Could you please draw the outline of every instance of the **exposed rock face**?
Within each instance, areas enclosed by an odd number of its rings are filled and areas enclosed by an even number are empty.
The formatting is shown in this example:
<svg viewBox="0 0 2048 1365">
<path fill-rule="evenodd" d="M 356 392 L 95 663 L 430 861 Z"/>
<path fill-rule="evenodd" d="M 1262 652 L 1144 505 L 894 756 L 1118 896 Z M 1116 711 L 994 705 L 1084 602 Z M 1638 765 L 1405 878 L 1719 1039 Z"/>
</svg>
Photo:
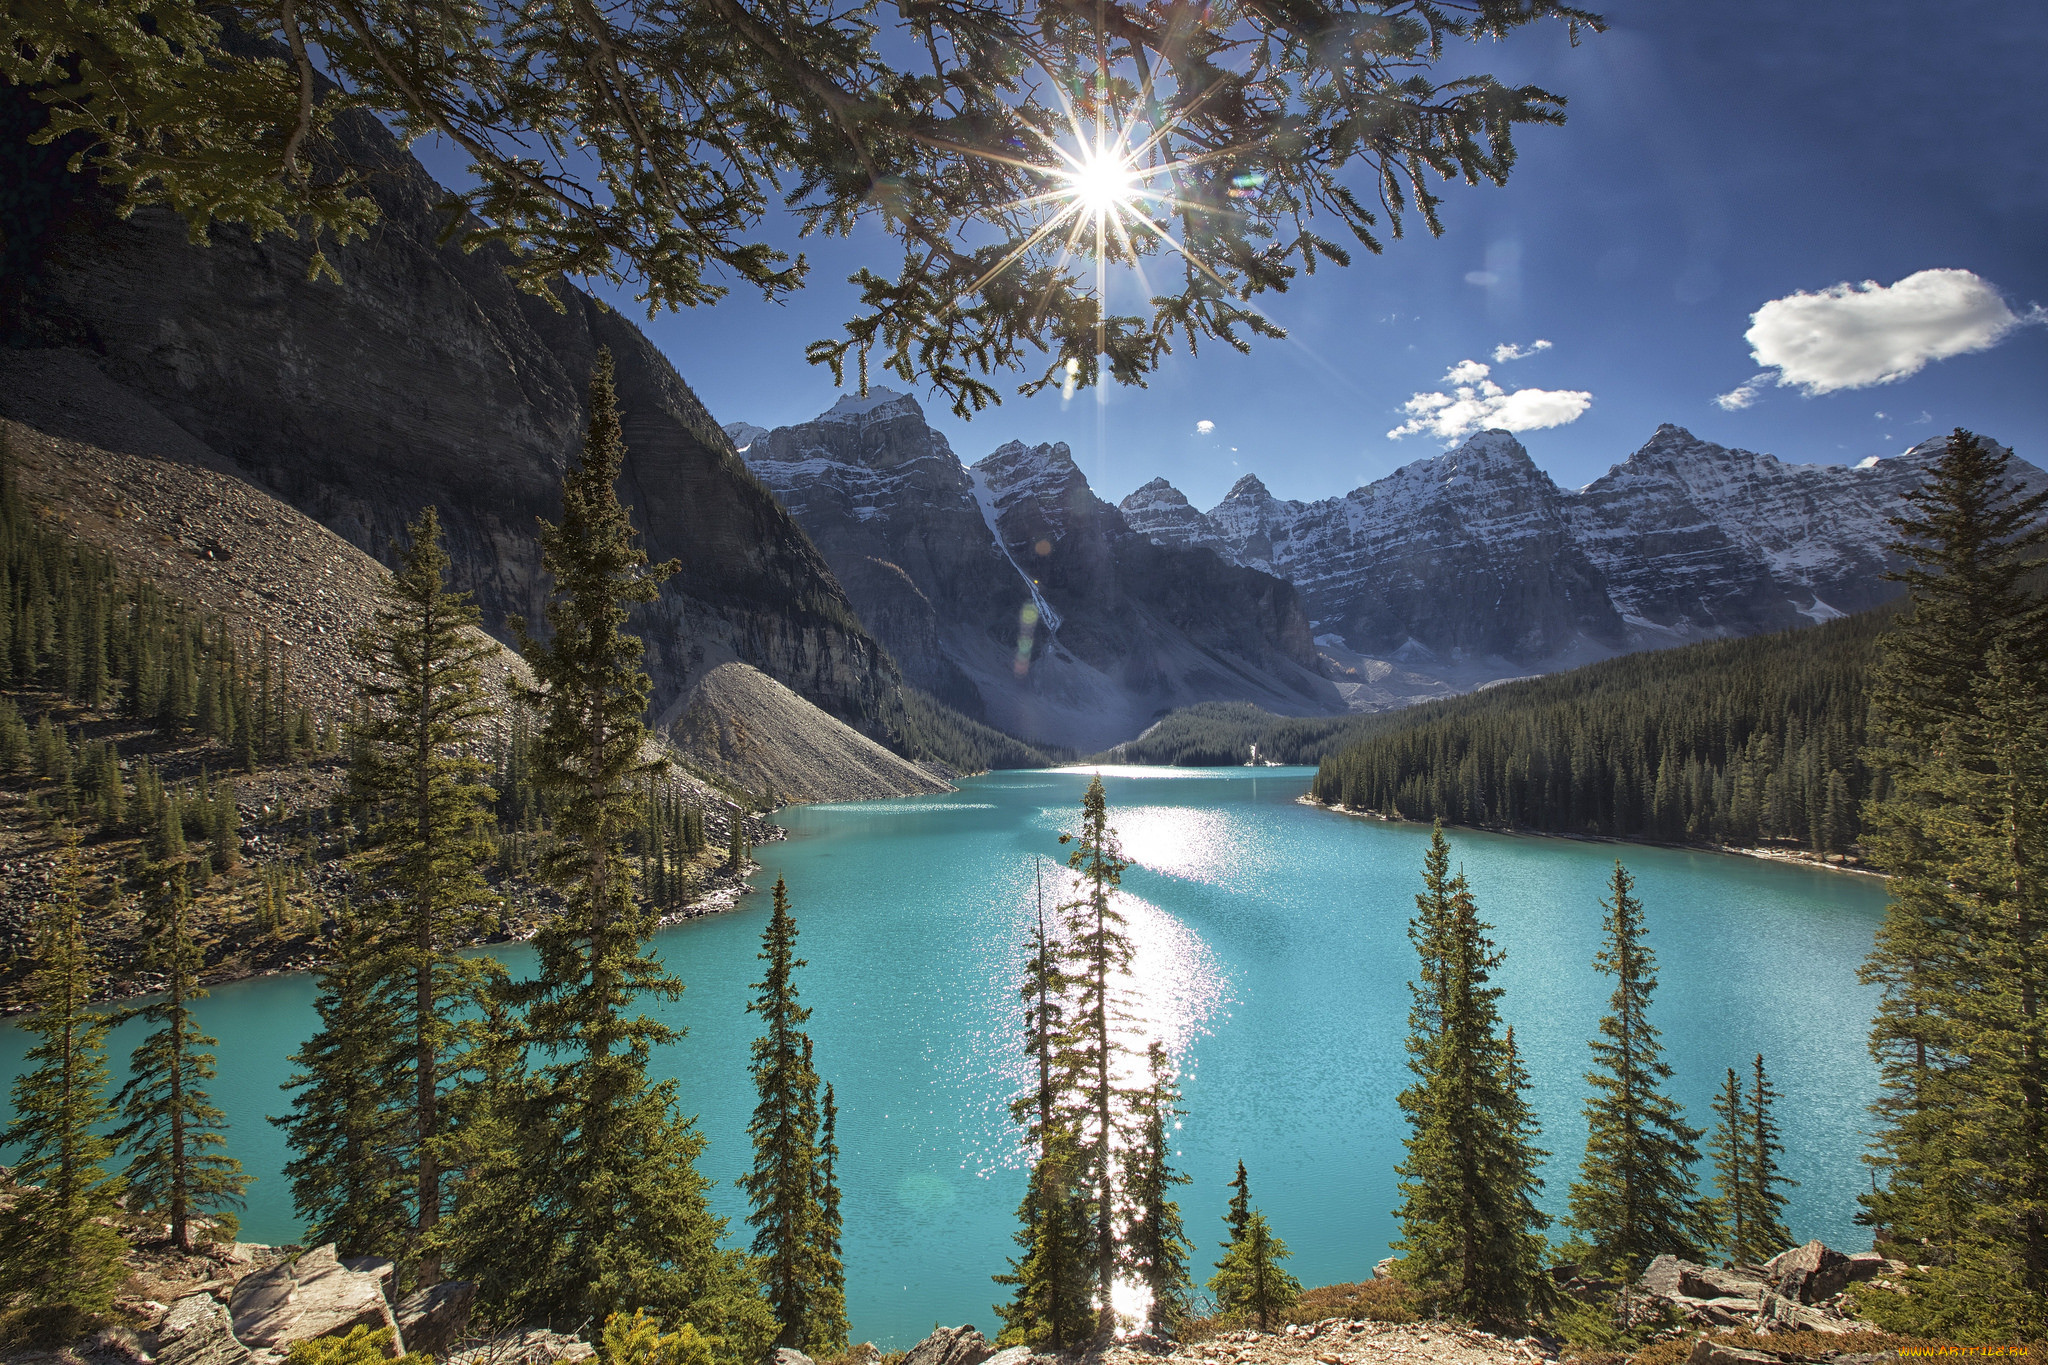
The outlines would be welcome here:
<svg viewBox="0 0 2048 1365">
<path fill-rule="evenodd" d="M 1896 593 L 1881 577 L 1900 494 L 1921 484 L 1945 437 L 1858 467 L 1797 464 L 1700 440 L 1681 428 L 1665 424 L 1640 450 L 1580 491 L 1559 490 L 1508 432 L 1483 432 L 1445 455 L 1424 459 L 1342 497 L 1307 503 L 1278 500 L 1249 474 L 1205 515 L 1161 479 L 1123 501 L 1130 523 L 1163 544 L 1216 546 L 1237 563 L 1273 572 L 1295 584 L 1324 647 L 1415 664 L 1491 657 L 1535 671 L 1621 649 L 1785 628 L 1869 607 Z M 2048 473 L 2019 462 L 2014 471 L 2029 491 L 2048 486 Z"/>
<path fill-rule="evenodd" d="M 940 1327 L 906 1353 L 902 1365 L 980 1365 L 995 1353 L 990 1344 L 971 1324 L 955 1328 Z"/>
<path fill-rule="evenodd" d="M 1420 461 L 1345 496 L 1308 503 L 1276 499 L 1255 476 L 1247 475 L 1198 524 L 1156 511 L 1172 504 L 1157 487 L 1145 499 L 1153 536 L 1175 543 L 1204 543 L 1213 534 L 1235 562 L 1283 576 L 1299 589 L 1318 636 L 1363 655 L 1411 662 L 1452 661 L 1492 657 L 1537 667 L 1587 645 L 1606 652 L 1621 646 L 1627 629 L 1609 600 L 1604 577 L 1570 536 L 1564 497 L 1511 435 L 1487 431 L 1450 453 Z"/>
<path fill-rule="evenodd" d="M 448 1357 L 446 1365 L 568 1365 L 593 1358 L 597 1355 L 595 1348 L 574 1334 L 558 1333 L 543 1328 L 496 1338 Z"/>
<path fill-rule="evenodd" d="M 247 1347 L 281 1350 L 298 1341 L 309 1340 L 361 1326 L 391 1329 L 402 1353 L 404 1341 L 378 1275 L 350 1270 L 339 1263 L 333 1243 L 306 1252 L 292 1261 L 249 1274 L 238 1282 L 228 1305 L 235 1337 Z"/>
<path fill-rule="evenodd" d="M 438 244 L 445 194 L 372 118 L 350 117 L 342 134 L 384 211 L 369 239 L 326 250 L 345 282 L 308 282 L 309 242 L 215 227 L 210 248 L 190 245 L 181 219 L 149 208 L 122 222 L 99 203 L 45 243 L 7 319 L 17 345 L 68 351 L 100 375 L 99 386 L 151 420 L 129 424 L 264 486 L 377 557 L 425 503 L 438 505 L 459 584 L 474 591 L 492 632 L 512 613 L 539 623 L 545 589 L 534 536 L 535 517 L 557 514 L 561 472 L 580 449 L 588 376 L 600 346 L 612 349 L 628 454 L 619 486 L 653 558 L 682 561 L 659 604 L 640 613 L 657 709 L 681 695 L 707 667 L 738 657 L 857 727 L 873 731 L 898 674 L 852 613 L 815 546 L 733 455 L 728 441 L 678 374 L 629 321 L 564 283 L 554 286 L 564 311 L 512 289 L 493 245 L 471 253 Z M 10 405 L 0 411 L 60 436 L 95 439 L 63 424 L 90 422 L 92 413 L 27 412 Z M 0 350 L 0 370 L 37 356 Z"/>
<path fill-rule="evenodd" d="M 736 422 L 727 429 L 752 467 L 816 541 L 863 618 L 916 683 L 963 710 L 1026 737 L 1093 748 L 1133 736 L 1165 709 L 1207 699 L 1250 699 L 1281 715 L 1343 711 L 1343 696 L 1319 671 L 1310 633 L 1293 590 L 1264 572 L 1245 570 L 1200 547 L 1162 546 L 1134 532 L 1120 512 L 1095 496 L 1065 446 L 1011 443 L 966 468 L 911 398 L 878 388 L 865 399 L 845 399 L 814 421 L 768 432 Z"/>
<path fill-rule="evenodd" d="M 1772 1263 L 1776 1292 L 1787 1299 L 1810 1305 L 1822 1302 L 1843 1291 L 1850 1282 L 1850 1258 L 1814 1240 L 1775 1259 Z"/>
<path fill-rule="evenodd" d="M 171 1309 L 157 1330 L 158 1347 L 154 1357 L 160 1365 L 248 1365 L 252 1353 L 234 1336 L 230 1311 L 209 1294 L 199 1293 L 180 1299 Z"/>
</svg>

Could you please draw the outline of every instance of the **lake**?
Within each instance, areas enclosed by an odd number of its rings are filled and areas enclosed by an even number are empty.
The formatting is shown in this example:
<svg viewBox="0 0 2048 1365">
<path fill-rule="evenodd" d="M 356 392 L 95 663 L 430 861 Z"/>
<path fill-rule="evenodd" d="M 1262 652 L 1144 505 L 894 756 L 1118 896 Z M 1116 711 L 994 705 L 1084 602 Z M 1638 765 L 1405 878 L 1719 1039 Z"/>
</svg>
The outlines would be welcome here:
<svg viewBox="0 0 2048 1365">
<path fill-rule="evenodd" d="M 1229 1178 L 1237 1159 L 1305 1285 L 1367 1277 L 1393 1237 L 1411 948 L 1405 937 L 1429 831 L 1336 815 L 1297 803 L 1312 769 L 1102 769 L 1126 856 L 1125 906 L 1138 948 L 1134 983 L 1144 1024 L 1179 1057 L 1186 1098 L 1175 1163 L 1195 1179 L 1180 1195 L 1202 1277 L 1217 1254 Z M 1025 1085 L 1017 991 L 1024 930 L 1034 914 L 1034 861 L 1044 860 L 1049 904 L 1065 886 L 1057 834 L 1075 828 L 1088 771 L 995 773 L 963 781 L 957 794 L 785 810 L 789 840 L 757 847 L 759 888 L 787 879 L 808 964 L 798 975 L 820 1072 L 838 1091 L 849 1305 L 855 1337 L 900 1350 L 943 1321 L 991 1331 L 1024 1176 L 1006 1102 Z M 1884 891 L 1876 879 L 1707 853 L 1453 831 L 1452 845 L 1507 961 L 1495 978 L 1530 1072 L 1550 1159 L 1543 1207 L 1561 1215 L 1581 1151 L 1587 1046 L 1612 988 L 1591 966 L 1601 932 L 1600 898 L 1617 854 L 1635 875 L 1661 977 L 1651 1011 L 1691 1122 L 1707 1128 L 1718 1081 L 1761 1051 L 1780 1094 L 1793 1233 L 1854 1251 L 1870 1244 L 1853 1220 L 1875 1071 L 1864 1044 L 1877 993 L 1855 979 L 1883 913 Z M 710 1141 L 703 1166 L 735 1238 L 746 1232 L 733 1179 L 752 1159 L 743 1129 L 755 1098 L 745 1066 L 756 1020 L 744 1013 L 769 897 L 760 894 L 732 912 L 662 931 L 656 947 L 689 989 L 652 1012 L 690 1032 L 655 1058 Z M 221 1044 L 214 1098 L 232 1118 L 232 1149 L 258 1177 L 243 1224 L 246 1240 L 294 1241 L 280 1132 L 261 1120 L 284 1109 L 285 1057 L 314 1027 L 310 978 L 278 976 L 221 986 L 199 1009 Z M 0 1028 L 0 1074 L 18 1073 L 24 1035 Z M 516 973 L 532 963 L 527 948 L 496 950 Z M 115 1038 L 118 1060 L 141 1034 L 133 1025 Z"/>
</svg>

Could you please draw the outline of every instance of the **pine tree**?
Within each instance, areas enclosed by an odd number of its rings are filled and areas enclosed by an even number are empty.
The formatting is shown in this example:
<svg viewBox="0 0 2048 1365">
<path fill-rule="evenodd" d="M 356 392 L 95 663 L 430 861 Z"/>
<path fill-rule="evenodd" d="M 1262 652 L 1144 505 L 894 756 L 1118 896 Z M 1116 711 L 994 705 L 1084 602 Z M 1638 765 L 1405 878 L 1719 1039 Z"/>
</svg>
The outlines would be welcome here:
<svg viewBox="0 0 2048 1365">
<path fill-rule="evenodd" d="M 1720 1244 L 1731 1264 L 1759 1262 L 1766 1258 L 1754 1255 L 1754 1213 L 1751 1206 L 1749 1162 L 1752 1139 L 1743 1090 L 1733 1068 L 1728 1068 L 1723 1086 L 1713 1103 L 1717 1121 L 1708 1146 L 1715 1165 L 1718 1196 L 1714 1201 Z"/>
<path fill-rule="evenodd" d="M 422 1249 L 446 1206 L 440 1150 L 447 1136 L 446 1093 L 459 1077 L 465 1030 L 456 1021 L 497 975 L 493 959 L 460 955 L 456 948 L 495 923 L 496 898 L 481 875 L 489 853 L 489 790 L 479 752 L 489 711 L 480 663 L 492 648 L 473 630 L 480 617 L 465 594 L 450 592 L 437 512 L 428 506 L 409 528 L 398 569 L 381 588 L 373 622 L 352 643 L 360 702 L 346 799 L 370 819 L 372 882 L 380 894 L 371 902 L 385 975 L 374 988 L 388 997 L 387 1019 L 406 1131 L 395 1158 L 411 1177 L 411 1246 L 404 1257 L 407 1279 L 430 1285 L 441 1278 L 438 1258 Z"/>
<path fill-rule="evenodd" d="M 106 1098 L 105 1042 L 111 1021 L 87 1007 L 96 966 L 84 935 L 81 866 L 75 834 L 64 832 L 50 899 L 36 906 L 36 963 L 25 992 L 35 1012 L 19 1027 L 39 1040 L 23 1054 L 29 1068 L 16 1077 L 11 1090 L 13 1119 L 0 1134 L 0 1143 L 18 1152 L 12 1175 L 19 1188 L 11 1207 L 0 1211 L 0 1304 L 21 1296 L 34 1308 L 74 1315 L 105 1310 L 126 1273 L 120 1261 L 126 1245 L 119 1232 L 97 1220 L 116 1214 L 121 1182 L 103 1170 L 114 1151 L 114 1141 L 100 1134 L 113 1112 Z"/>
<path fill-rule="evenodd" d="M 1786 1199 L 1778 1187 L 1798 1184 L 1780 1173 L 1779 1160 L 1784 1150 L 1771 1110 L 1777 1096 L 1766 1075 L 1761 1053 L 1754 1058 L 1752 1087 L 1749 1095 L 1747 1180 L 1751 1243 L 1747 1259 L 1760 1262 L 1795 1244 L 1793 1236 L 1782 1220 Z"/>
<path fill-rule="evenodd" d="M 843 1219 L 837 1172 L 840 1150 L 836 1140 L 837 1108 L 834 1087 L 828 1081 L 823 1095 L 819 1146 L 818 1179 L 815 1197 L 819 1211 L 817 1247 L 822 1267 L 814 1297 L 813 1330 L 809 1352 L 822 1356 L 845 1354 L 850 1326 L 847 1317 L 842 1237 Z M 807 1045 L 806 1066 L 811 1067 Z"/>
<path fill-rule="evenodd" d="M 1217 1301 L 1219 1314 L 1232 1321 L 1252 1321 L 1262 1333 L 1300 1297 L 1301 1285 L 1278 1264 L 1292 1255 L 1282 1240 L 1272 1234 L 1263 1214 L 1254 1207 L 1247 1216 L 1244 1231 L 1233 1242 L 1207 1286 Z"/>
<path fill-rule="evenodd" d="M 676 1110 L 675 1085 L 649 1082 L 650 1050 L 678 1042 L 680 1031 L 635 1012 L 641 998 L 674 999 L 682 987 L 644 947 L 654 923 L 635 899 L 625 850 L 641 778 L 656 767 L 642 757 L 650 682 L 640 665 L 641 643 L 623 631 L 632 605 L 652 601 L 674 565 L 650 566 L 615 491 L 624 455 L 609 352 L 600 352 L 590 387 L 590 422 L 582 459 L 564 478 L 562 522 L 541 525 L 542 564 L 553 580 L 545 641 L 512 623 L 538 685 L 524 697 L 541 717 L 532 750 L 533 781 L 548 802 L 554 838 L 540 865 L 543 878 L 563 896 L 562 910 L 535 935 L 538 965 L 534 978 L 505 987 L 532 1058 L 510 1123 L 523 1199 L 459 1203 L 443 1242 L 458 1273 L 480 1281 L 480 1295 L 520 1318 L 574 1320 L 640 1305 L 694 1324 L 734 1359 L 754 1359 L 776 1331 L 743 1255 L 717 1247 L 725 1223 L 710 1214 L 697 1164 L 705 1139 Z M 517 1209 L 516 1227 L 495 1226 L 488 1215 Z"/>
<path fill-rule="evenodd" d="M 1462 1318 L 1522 1322 L 1545 1297 L 1543 1214 L 1535 1207 L 1536 1169 L 1545 1154 L 1534 1146 L 1535 1119 L 1522 1094 L 1526 1084 L 1510 1038 L 1500 1034 L 1499 988 L 1488 984 L 1503 958 L 1490 941 L 1462 873 L 1450 873 L 1449 846 L 1438 823 L 1425 862 L 1425 888 L 1409 932 L 1422 960 L 1413 992 L 1408 1053 L 1416 1082 L 1398 1097 L 1411 1128 L 1400 1173 L 1405 1276 Z"/>
<path fill-rule="evenodd" d="M 389 995 L 378 987 L 391 973 L 375 923 L 354 908 L 343 907 L 316 976 L 315 1008 L 322 1027 L 290 1057 L 296 1070 L 282 1088 L 294 1092 L 290 1114 L 270 1121 L 285 1129 L 294 1158 L 284 1167 L 298 1215 L 307 1222 L 310 1246 L 333 1241 L 344 1256 L 372 1255 L 395 1259 L 407 1251 L 412 1193 L 401 1158 L 409 1128 L 398 1098 L 406 1094 L 392 1043 L 396 1030 Z"/>
<path fill-rule="evenodd" d="M 1695 1260 L 1701 1256 L 1701 1241 L 1712 1241 L 1711 1211 L 1697 1199 L 1694 1169 L 1700 1132 L 1684 1123 L 1681 1107 L 1660 1090 L 1672 1071 L 1660 1058 L 1659 1032 L 1647 1018 L 1656 982 L 1654 954 L 1643 941 L 1643 907 L 1632 895 L 1633 881 L 1618 861 L 1604 906 L 1607 941 L 1594 960 L 1599 971 L 1617 979 L 1610 1010 L 1591 1045 L 1597 1069 L 1586 1076 L 1594 1094 L 1587 1100 L 1588 1140 L 1579 1178 L 1570 1189 L 1570 1214 L 1565 1224 L 1590 1243 L 1585 1263 L 1632 1280 L 1655 1255 L 1668 1253 Z"/>
<path fill-rule="evenodd" d="M 743 811 L 736 806 L 730 820 L 727 860 L 728 869 L 736 875 L 744 870 L 749 859 L 745 832 Z"/>
<path fill-rule="evenodd" d="M 1010 1303 L 994 1306 L 1004 1326 L 998 1340 L 1003 1346 L 1044 1344 L 1063 1351 L 1085 1346 L 1096 1336 L 1098 1314 L 1091 1298 L 1097 1269 L 1093 1241 L 1096 1231 L 1085 1172 L 1069 1123 L 1061 1123 L 1048 1130 L 1034 1163 L 1018 1216 L 1021 1227 L 1013 1238 L 1022 1251 L 1009 1274 L 995 1276 L 997 1283 L 1015 1287 Z"/>
<path fill-rule="evenodd" d="M 2006 452 L 1958 429 L 1895 525 L 1910 605 L 1885 635 L 1873 686 L 1875 759 L 1889 774 L 1888 792 L 1868 812 L 1870 858 L 1890 879 L 1891 904 L 1864 976 L 1885 990 L 1870 1039 L 1884 1085 L 1873 1162 L 1884 1183 L 1864 1198 L 1866 1218 L 1910 1260 L 1937 1267 L 1932 1282 L 1914 1287 L 1918 1331 L 1945 1330 L 1927 1314 L 1946 1302 L 1954 1319 L 1984 1323 L 2016 1313 L 2019 1320 L 2048 1318 L 2048 1058 L 2040 1011 L 2048 975 L 2042 925 L 2048 914 L 2048 601 L 2026 585 L 2048 541 L 2048 492 L 2023 497 Z"/>
<path fill-rule="evenodd" d="M 1147 1052 L 1150 1085 L 1135 1098 L 1136 1146 L 1124 1154 L 1122 1204 L 1131 1211 L 1131 1224 L 1126 1235 L 1128 1260 L 1134 1276 L 1147 1290 L 1148 1304 L 1144 1330 L 1163 1334 L 1174 1332 L 1186 1318 L 1191 1285 L 1188 1266 L 1189 1250 L 1178 1203 L 1169 1197 L 1174 1186 L 1190 1183 L 1190 1178 L 1170 1166 L 1170 1134 L 1182 1112 L 1178 1107 L 1180 1096 L 1163 1045 L 1154 1039 Z"/>
<path fill-rule="evenodd" d="M 1232 1191 L 1224 1220 L 1229 1234 L 1221 1245 L 1226 1251 L 1243 1236 L 1251 1211 L 1247 1171 L 1243 1159 L 1238 1160 L 1234 1178 L 1227 1184 Z"/>
<path fill-rule="evenodd" d="M 811 1043 L 800 1028 L 811 1012 L 800 1005 L 793 973 L 805 963 L 793 955 L 798 931 L 780 877 L 773 888 L 773 906 L 759 958 L 768 964 L 747 1010 L 760 1015 L 766 1032 L 752 1044 L 752 1071 L 759 1098 L 748 1130 L 754 1146 L 754 1166 L 739 1182 L 751 1202 L 748 1223 L 756 1229 L 753 1244 L 769 1305 L 779 1325 L 777 1345 L 832 1354 L 844 1348 L 844 1322 L 837 1324 L 838 1345 L 832 1343 L 832 1326 L 818 1322 L 820 1294 L 840 1273 L 823 1244 L 829 1240 L 821 1200 L 823 1158 L 817 1101 L 819 1079 L 810 1065 Z"/>
<path fill-rule="evenodd" d="M 1027 941 L 1021 996 L 1024 1003 L 1024 1046 L 1035 1067 L 1035 1087 L 1012 1100 L 1011 1115 L 1022 1130 L 1021 1142 L 1032 1155 L 1032 1172 L 1018 1215 L 1021 1226 L 1014 1238 L 1022 1251 L 1008 1273 L 995 1276 L 996 1283 L 1015 1286 L 1011 1302 L 995 1309 L 1005 1326 L 999 1338 L 1004 1345 L 1048 1343 L 1061 1349 L 1081 1344 L 1094 1335 L 1095 1314 L 1089 1302 L 1094 1266 L 1094 1225 L 1087 1212 L 1073 1135 L 1071 1107 L 1063 1104 L 1058 1069 L 1066 1029 L 1065 996 L 1070 984 L 1063 970 L 1061 949 L 1047 922 L 1041 864 L 1034 864 L 1037 914 Z"/>
<path fill-rule="evenodd" d="M 1070 1024 L 1059 1054 L 1060 1091 L 1075 1105 L 1075 1142 L 1092 1194 L 1097 1299 L 1103 1310 L 1096 1325 L 1098 1339 L 1116 1329 L 1112 1301 L 1121 1248 L 1115 1234 L 1116 1153 L 1130 1125 L 1124 1111 L 1125 1091 L 1115 1083 L 1123 1047 L 1118 1032 L 1128 1019 L 1121 983 L 1128 974 L 1132 950 L 1114 895 L 1125 866 L 1114 829 L 1108 825 L 1105 792 L 1098 774 L 1084 793 L 1080 833 L 1060 836 L 1061 843 L 1076 842 L 1067 864 L 1078 874 L 1073 898 L 1061 906 L 1066 919 L 1065 954 L 1071 991 Z"/>
<path fill-rule="evenodd" d="M 192 936 L 189 893 L 182 877 L 174 877 L 151 896 L 146 921 L 152 967 L 165 977 L 161 996 L 129 1015 L 155 1026 L 130 1057 L 131 1078 L 117 1097 L 125 1125 L 112 1136 L 133 1154 L 125 1173 L 131 1209 L 159 1212 L 169 1224 L 172 1243 L 182 1251 L 192 1250 L 191 1222 L 200 1213 L 241 1206 L 249 1177 L 242 1174 L 240 1162 L 224 1154 L 226 1118 L 201 1086 L 215 1076 L 212 1039 L 198 1029 L 191 1006 L 209 994 L 197 981 L 203 958 Z M 216 1217 L 216 1241 L 223 1232 L 232 1240 L 233 1216 Z"/>
</svg>

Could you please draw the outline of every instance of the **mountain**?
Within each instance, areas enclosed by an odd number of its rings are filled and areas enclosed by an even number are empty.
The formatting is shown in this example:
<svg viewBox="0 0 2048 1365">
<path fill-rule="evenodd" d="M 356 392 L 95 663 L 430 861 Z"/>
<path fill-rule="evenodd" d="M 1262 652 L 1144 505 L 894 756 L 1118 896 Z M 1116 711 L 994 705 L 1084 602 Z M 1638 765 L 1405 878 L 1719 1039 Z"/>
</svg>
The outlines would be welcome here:
<svg viewBox="0 0 2048 1365">
<path fill-rule="evenodd" d="M 973 716 L 1025 737 L 1096 749 L 1133 736 L 1167 709 L 1213 699 L 1252 700 L 1279 714 L 1310 715 L 1344 711 L 1345 695 L 1323 672 L 1295 590 L 1271 574 L 1231 563 L 1205 548 L 1162 545 L 1133 531 L 1121 511 L 1095 496 L 1065 445 L 1008 444 L 968 467 L 928 423 L 916 399 L 879 387 L 864 398 L 845 398 L 813 421 L 769 431 L 740 422 L 725 428 L 747 463 L 816 542 L 857 611 L 915 684 Z"/>
<path fill-rule="evenodd" d="M 313 241 L 216 225 L 209 246 L 193 245 L 181 220 L 159 208 L 120 218 L 107 198 L 45 157 L 11 156 L 50 183 L 14 188 L 13 203 L 58 207 L 8 224 L 9 278 L 0 281 L 0 415 L 107 450 L 206 464 L 268 491 L 371 554 L 388 559 L 390 542 L 426 503 L 438 505 L 459 585 L 474 592 L 489 630 L 504 639 L 511 615 L 541 624 L 546 588 L 534 535 L 536 517 L 557 517 L 561 473 L 580 450 L 589 373 L 600 346 L 612 350 L 628 451 L 619 487 L 653 559 L 681 562 L 656 604 L 637 612 L 658 719 L 675 722 L 703 679 L 722 663 L 741 661 L 867 735 L 886 739 L 901 707 L 899 670 L 858 619 L 817 547 L 744 465 L 683 378 L 627 319 L 563 281 L 553 287 L 560 307 L 512 288 L 494 243 L 470 252 L 441 242 L 446 194 L 373 118 L 351 115 L 341 132 L 384 214 L 366 240 L 320 243 L 342 282 L 308 279 Z M 23 138 L 26 95 L 4 90 L 0 137 Z"/>
<path fill-rule="evenodd" d="M 1919 485 L 1946 438 L 1932 439 L 1900 455 L 1852 467 L 1787 463 L 1774 456 L 1721 447 L 1667 423 L 1628 459 L 1580 490 L 1560 490 L 1506 431 L 1482 432 L 1446 454 L 1419 460 L 1344 496 L 1307 503 L 1275 499 L 1254 475 L 1245 476 L 1205 514 L 1162 479 L 1140 487 L 1122 502 L 1129 525 L 1162 545 L 1209 548 L 1238 564 L 1274 573 L 1297 586 L 1324 650 L 1359 667 L 1400 665 L 1457 686 L 1558 669 L 1630 649 L 1777 630 L 1854 612 L 1895 596 L 1884 549 L 1901 492 Z M 2048 474 L 2022 462 L 2015 467 L 2030 487 L 2048 486 Z"/>
</svg>

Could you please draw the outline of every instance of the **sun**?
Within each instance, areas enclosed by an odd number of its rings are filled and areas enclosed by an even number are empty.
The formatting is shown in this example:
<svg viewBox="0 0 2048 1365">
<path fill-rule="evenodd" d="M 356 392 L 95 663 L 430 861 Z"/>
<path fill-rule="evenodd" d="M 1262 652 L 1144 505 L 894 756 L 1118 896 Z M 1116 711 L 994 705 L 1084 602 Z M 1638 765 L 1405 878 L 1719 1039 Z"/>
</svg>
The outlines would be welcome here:
<svg viewBox="0 0 2048 1365">
<path fill-rule="evenodd" d="M 1074 200 L 1088 214 L 1097 218 L 1108 217 L 1127 207 L 1138 190 L 1139 171 L 1129 160 L 1115 151 L 1100 151 L 1076 157 L 1071 168 L 1063 172 Z"/>
</svg>

